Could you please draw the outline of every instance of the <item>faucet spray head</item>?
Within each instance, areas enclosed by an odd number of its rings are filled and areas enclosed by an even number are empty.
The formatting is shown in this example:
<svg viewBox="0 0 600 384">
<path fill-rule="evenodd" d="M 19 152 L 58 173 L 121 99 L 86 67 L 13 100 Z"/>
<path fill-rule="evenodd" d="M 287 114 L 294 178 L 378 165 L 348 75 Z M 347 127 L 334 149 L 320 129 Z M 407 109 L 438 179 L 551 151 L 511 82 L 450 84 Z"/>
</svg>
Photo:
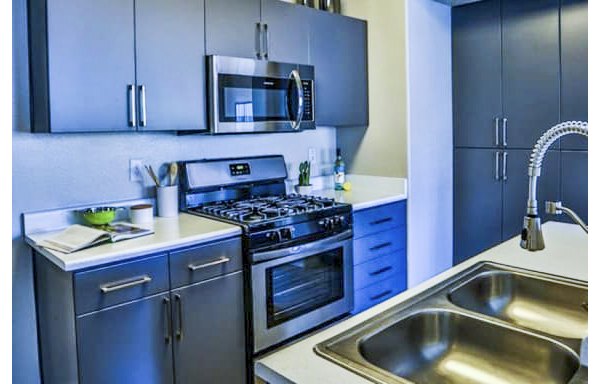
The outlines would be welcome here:
<svg viewBox="0 0 600 384">
<path fill-rule="evenodd" d="M 536 251 L 545 249 L 545 245 L 541 228 L 541 218 L 537 215 L 528 215 L 524 217 L 524 222 L 523 229 L 521 235 L 521 239 L 520 244 L 521 248 L 531 251 Z"/>
</svg>

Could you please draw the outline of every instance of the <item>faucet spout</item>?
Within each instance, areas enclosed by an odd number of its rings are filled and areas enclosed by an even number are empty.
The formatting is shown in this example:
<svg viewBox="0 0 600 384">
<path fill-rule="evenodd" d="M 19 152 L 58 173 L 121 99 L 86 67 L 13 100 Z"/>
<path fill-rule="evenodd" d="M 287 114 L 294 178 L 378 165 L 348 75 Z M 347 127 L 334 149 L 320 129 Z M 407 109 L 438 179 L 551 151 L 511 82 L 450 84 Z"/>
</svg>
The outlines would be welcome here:
<svg viewBox="0 0 600 384">
<path fill-rule="evenodd" d="M 577 134 L 588 137 L 588 123 L 579 121 L 567 121 L 559 124 L 551 128 L 543 134 L 534 146 L 530 159 L 528 171 L 529 179 L 529 195 L 527 205 L 527 210 L 521 234 L 520 246 L 530 251 L 536 251 L 544 249 L 545 247 L 541 225 L 541 220 L 538 214 L 537 191 L 537 181 L 541 174 L 543 160 L 549 148 L 561 137 L 572 134 Z"/>
</svg>

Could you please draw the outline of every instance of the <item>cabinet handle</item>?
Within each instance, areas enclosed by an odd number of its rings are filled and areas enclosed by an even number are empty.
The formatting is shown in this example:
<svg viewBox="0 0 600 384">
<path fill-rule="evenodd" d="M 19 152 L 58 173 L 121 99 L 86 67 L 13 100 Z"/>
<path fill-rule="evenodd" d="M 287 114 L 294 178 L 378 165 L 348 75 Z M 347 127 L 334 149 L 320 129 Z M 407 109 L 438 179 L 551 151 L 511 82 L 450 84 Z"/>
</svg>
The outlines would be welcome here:
<svg viewBox="0 0 600 384">
<path fill-rule="evenodd" d="M 264 24 L 263 27 L 263 33 L 264 45 L 263 49 L 264 49 L 263 55 L 264 59 L 268 59 L 269 57 L 269 39 L 268 24 Z"/>
<path fill-rule="evenodd" d="M 177 294 L 174 296 L 177 304 L 178 320 L 178 328 L 175 334 L 176 338 L 180 341 L 183 337 L 183 331 L 182 310 L 182 300 L 181 295 Z"/>
<path fill-rule="evenodd" d="M 133 84 L 129 84 L 128 86 L 129 104 L 129 120 L 128 124 L 132 127 L 136 127 L 137 123 L 136 118 L 137 111 L 136 113 L 136 103 L 135 88 Z"/>
<path fill-rule="evenodd" d="M 194 271 L 205 268 L 222 264 L 226 263 L 230 261 L 230 258 L 226 257 L 222 257 L 218 259 L 207 263 L 196 265 L 191 264 L 187 267 L 192 271 Z"/>
<path fill-rule="evenodd" d="M 500 153 L 501 152 L 497 151 L 495 153 L 495 180 L 500 180 L 499 170 L 500 166 L 499 161 L 500 163 Z"/>
<path fill-rule="evenodd" d="M 503 152 L 503 165 L 502 178 L 505 182 L 507 179 L 507 162 L 508 152 Z"/>
<path fill-rule="evenodd" d="M 152 279 L 149 275 L 143 275 L 145 276 L 136 277 L 128 279 L 115 282 L 108 283 L 100 286 L 100 290 L 104 293 L 108 293 L 144 284 L 149 283 Z"/>
<path fill-rule="evenodd" d="M 170 343 L 172 331 L 172 324 L 170 306 L 170 300 L 167 298 L 163 298 L 163 302 L 165 310 L 165 341 L 168 345 Z"/>
<path fill-rule="evenodd" d="M 499 126 L 500 119 L 497 117 L 493 120 L 495 120 L 495 145 L 497 148 L 500 144 L 500 142 L 499 131 L 500 131 Z"/>
<path fill-rule="evenodd" d="M 372 301 L 380 299 L 392 293 L 392 291 L 391 290 L 387 290 L 383 292 L 374 296 L 371 296 L 370 299 Z"/>
<path fill-rule="evenodd" d="M 369 224 L 373 226 L 374 225 L 379 225 L 388 222 L 392 221 L 392 219 L 391 217 L 387 217 L 382 219 L 381 219 L 370 222 Z"/>
<path fill-rule="evenodd" d="M 384 273 L 389 271 L 393 269 L 392 266 L 387 266 L 385 267 L 380 269 L 369 273 L 370 276 L 376 276 Z"/>
<path fill-rule="evenodd" d="M 258 59 L 261 59 L 263 50 L 262 43 L 262 24 L 259 22 L 257 22 L 256 25 L 255 37 L 256 37 L 255 41 L 256 47 L 256 55 Z"/>
<path fill-rule="evenodd" d="M 503 146 L 506 147 L 507 147 L 507 124 L 508 120 L 507 118 L 503 118 L 502 126 L 503 136 Z"/>
<path fill-rule="evenodd" d="M 390 246 L 393 244 L 390 242 L 386 242 L 369 248 L 369 251 L 374 251 L 379 250 Z"/>
<path fill-rule="evenodd" d="M 146 117 L 146 90 L 145 85 L 141 85 L 139 86 L 140 110 L 140 117 L 139 126 L 144 128 L 147 124 Z"/>
</svg>

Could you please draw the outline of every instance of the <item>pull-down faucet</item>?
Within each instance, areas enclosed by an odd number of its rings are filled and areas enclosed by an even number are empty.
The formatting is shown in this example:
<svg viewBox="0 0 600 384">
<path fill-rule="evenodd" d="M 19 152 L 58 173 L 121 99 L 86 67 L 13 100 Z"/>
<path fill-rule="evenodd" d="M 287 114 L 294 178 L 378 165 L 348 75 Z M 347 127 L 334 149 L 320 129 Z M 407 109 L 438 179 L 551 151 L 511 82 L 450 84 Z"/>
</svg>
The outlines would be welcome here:
<svg viewBox="0 0 600 384">
<path fill-rule="evenodd" d="M 541 174 L 542 164 L 546 153 L 552 144 L 561 137 L 570 134 L 578 134 L 588 137 L 588 122 L 569 121 L 558 124 L 547 131 L 543 134 L 534 146 L 530 159 L 528 171 L 529 177 L 529 194 L 527 206 L 527 210 L 521 235 L 521 247 L 530 251 L 535 251 L 544 249 L 545 245 L 541 228 L 541 220 L 538 215 L 537 194 L 537 179 Z M 588 227 L 578 215 L 569 208 L 562 206 L 562 202 L 546 202 L 546 212 L 550 214 L 559 214 L 566 213 L 588 233 Z"/>
</svg>

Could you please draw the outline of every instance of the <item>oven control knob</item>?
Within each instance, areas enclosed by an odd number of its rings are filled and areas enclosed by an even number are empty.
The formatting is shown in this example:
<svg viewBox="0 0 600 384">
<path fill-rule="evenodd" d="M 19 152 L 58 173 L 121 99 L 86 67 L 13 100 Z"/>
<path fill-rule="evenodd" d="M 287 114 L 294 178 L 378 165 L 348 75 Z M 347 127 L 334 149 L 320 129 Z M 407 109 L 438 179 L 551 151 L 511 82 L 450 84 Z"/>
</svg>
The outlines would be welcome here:
<svg viewBox="0 0 600 384">
<path fill-rule="evenodd" d="M 281 239 L 288 240 L 292 240 L 293 238 L 294 228 L 284 228 L 280 230 L 280 235 Z"/>
<path fill-rule="evenodd" d="M 281 236 L 279 232 L 277 231 L 271 231 L 266 234 L 267 239 L 271 241 L 278 242 L 282 241 L 281 240 Z"/>
</svg>

